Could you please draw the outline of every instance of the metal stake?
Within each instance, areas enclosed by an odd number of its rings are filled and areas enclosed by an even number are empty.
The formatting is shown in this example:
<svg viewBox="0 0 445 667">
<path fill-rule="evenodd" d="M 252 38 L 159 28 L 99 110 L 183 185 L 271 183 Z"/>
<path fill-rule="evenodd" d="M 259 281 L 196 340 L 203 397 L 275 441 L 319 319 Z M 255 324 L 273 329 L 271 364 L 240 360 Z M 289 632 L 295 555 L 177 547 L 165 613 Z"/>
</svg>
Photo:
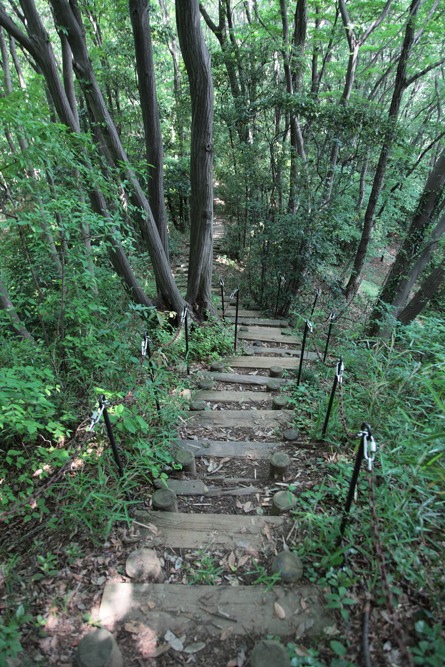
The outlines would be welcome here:
<svg viewBox="0 0 445 667">
<path fill-rule="evenodd" d="M 329 421 L 335 394 L 338 383 L 342 383 L 342 374 L 344 370 L 344 365 L 341 357 L 340 357 L 336 367 L 336 371 L 330 397 L 326 416 L 322 432 L 322 436 L 324 436 L 326 432 Z"/>
<path fill-rule="evenodd" d="M 312 325 L 310 321 L 306 319 L 305 325 L 302 342 L 301 348 L 301 352 L 297 381 L 297 386 L 299 386 L 301 377 L 303 362 L 305 348 L 306 344 L 306 340 L 308 331 L 312 331 Z"/>
<path fill-rule="evenodd" d="M 317 302 L 319 297 L 321 293 L 321 289 L 320 288 L 316 290 L 315 295 L 314 301 L 313 303 L 311 312 L 310 317 L 312 318 Z"/>
<path fill-rule="evenodd" d="M 238 323 L 239 301 L 239 288 L 237 288 L 232 296 L 236 296 L 236 302 L 235 323 L 234 344 L 234 351 L 236 354 L 237 348 L 237 335 Z"/>
<path fill-rule="evenodd" d="M 153 392 L 155 400 L 156 408 L 159 416 L 161 411 L 157 390 L 155 384 L 155 379 L 154 368 L 151 359 L 152 356 L 150 344 L 151 340 L 146 331 L 144 334 L 142 345 L 142 357 L 148 356 L 148 365 L 150 378 L 153 386 Z"/>
<path fill-rule="evenodd" d="M 331 334 L 333 324 L 336 318 L 336 314 L 332 311 L 329 316 L 329 327 L 327 337 L 326 344 L 323 357 L 323 362 L 325 362 L 329 345 Z"/>
<path fill-rule="evenodd" d="M 108 436 L 112 449 L 115 461 L 119 471 L 119 476 L 122 478 L 124 475 L 123 467 L 117 447 L 108 413 L 107 411 L 105 395 L 101 395 L 99 398 L 99 406 L 100 410 L 102 410 Z"/>
<path fill-rule="evenodd" d="M 185 312 L 184 317 L 185 335 L 186 357 L 186 361 L 187 375 L 191 374 L 190 373 L 190 370 L 188 357 L 189 353 L 189 341 L 188 320 L 188 309 L 189 308 L 185 307 L 184 312 Z"/>
<path fill-rule="evenodd" d="M 222 318 L 224 321 L 225 315 L 225 311 L 224 292 L 224 281 L 221 277 L 220 282 L 221 301 L 222 303 Z"/>
<path fill-rule="evenodd" d="M 362 429 L 359 435 L 361 436 L 360 444 L 358 449 L 353 472 L 350 484 L 347 498 L 343 514 L 342 522 L 340 528 L 340 534 L 339 543 L 341 543 L 345 530 L 357 483 L 361 464 L 364 457 L 365 450 L 367 447 L 368 439 L 373 440 L 370 426 L 366 423 L 362 423 Z"/>
</svg>

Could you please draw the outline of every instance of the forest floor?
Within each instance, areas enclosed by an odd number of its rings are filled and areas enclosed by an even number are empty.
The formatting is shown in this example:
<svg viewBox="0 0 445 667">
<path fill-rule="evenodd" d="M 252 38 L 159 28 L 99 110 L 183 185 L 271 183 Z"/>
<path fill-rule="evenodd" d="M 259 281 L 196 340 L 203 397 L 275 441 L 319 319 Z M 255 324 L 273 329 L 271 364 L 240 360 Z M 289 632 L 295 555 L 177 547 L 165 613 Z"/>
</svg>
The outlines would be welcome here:
<svg viewBox="0 0 445 667">
<path fill-rule="evenodd" d="M 45 521 L 26 529 L 18 518 L 7 525 L 7 544 L 3 557 L 13 554 L 17 565 L 9 566 L 7 576 L 0 568 L 0 587 L 6 597 L 14 591 L 16 606 L 22 605 L 36 621 L 25 626 L 21 642 L 25 652 L 18 659 L 7 661 L 8 667 L 45 665 L 70 666 L 80 639 L 100 624 L 110 628 L 117 637 L 125 667 L 187 665 L 221 667 L 241 667 L 247 664 L 255 643 L 265 635 L 278 636 L 300 662 L 315 649 L 318 657 L 302 665 L 363 665 L 361 632 L 366 593 L 358 588 L 347 591 L 352 609 L 346 620 L 316 600 L 318 594 L 305 574 L 301 582 L 290 585 L 301 607 L 291 612 L 284 587 L 271 573 L 271 563 L 278 552 L 292 550 L 305 536 L 287 514 L 278 524 L 267 522 L 274 493 L 290 487 L 297 493 L 309 491 L 321 482 L 326 473 L 324 466 L 335 455 L 325 442 L 310 442 L 301 435 L 295 443 L 285 443 L 282 433 L 287 421 L 286 411 L 271 411 L 273 398 L 280 392 L 269 392 L 264 385 L 222 381 L 216 377 L 210 390 L 220 395 L 207 400 L 207 411 L 195 413 L 179 428 L 179 435 L 189 448 L 209 447 L 209 453 L 198 453 L 196 474 L 175 473 L 170 479 L 179 483 L 202 482 L 211 491 L 193 495 L 178 495 L 178 510 L 183 514 L 184 530 L 179 540 L 157 525 L 150 508 L 153 489 L 142 489 L 137 520 L 131 527 L 117 523 L 105 543 L 92 544 L 90 537 L 81 534 L 65 535 L 49 530 Z M 251 608 L 252 619 L 234 619 L 222 608 L 197 612 L 199 598 L 190 622 L 179 623 L 189 610 L 165 612 L 171 624 L 166 632 L 156 608 L 150 608 L 149 594 L 136 613 L 121 614 L 114 605 L 115 621 L 104 620 L 104 590 L 110 586 L 123 591 L 134 584 L 126 572 L 127 556 L 142 545 L 155 551 L 162 569 L 163 585 L 224 588 L 245 595 L 247 585 L 268 595 L 273 590 L 273 610 L 267 630 L 259 633 L 254 629 L 259 621 L 258 608 Z M 186 519 L 193 515 L 210 515 L 210 522 L 216 522 L 215 514 L 260 523 L 260 539 L 247 544 L 236 541 L 229 526 L 223 540 L 195 537 Z M 373 665 L 404 665 L 400 652 L 393 640 L 391 618 L 384 611 L 374 610 L 373 626 L 379 630 L 368 638 Z M 260 354 L 246 357 L 259 362 L 251 368 L 229 368 L 229 373 L 268 379 L 269 369 L 261 366 L 261 348 L 274 352 L 277 366 L 284 358 L 280 348 L 289 347 L 289 343 L 264 341 L 259 337 Z M 269 457 L 274 450 L 289 453 L 289 465 L 283 474 L 271 478 Z M 236 279 L 236 266 L 217 253 L 214 268 L 228 282 Z M 391 256 L 386 255 L 382 263 L 379 257 L 370 262 L 366 282 L 376 284 Z M 204 367 L 198 363 L 191 368 L 191 386 L 196 391 Z M 245 392 L 253 392 L 245 403 L 239 400 Z M 254 421 L 244 426 L 242 421 L 246 415 Z M 224 454 L 224 443 L 232 448 Z M 281 624 L 289 629 L 276 631 Z"/>
</svg>

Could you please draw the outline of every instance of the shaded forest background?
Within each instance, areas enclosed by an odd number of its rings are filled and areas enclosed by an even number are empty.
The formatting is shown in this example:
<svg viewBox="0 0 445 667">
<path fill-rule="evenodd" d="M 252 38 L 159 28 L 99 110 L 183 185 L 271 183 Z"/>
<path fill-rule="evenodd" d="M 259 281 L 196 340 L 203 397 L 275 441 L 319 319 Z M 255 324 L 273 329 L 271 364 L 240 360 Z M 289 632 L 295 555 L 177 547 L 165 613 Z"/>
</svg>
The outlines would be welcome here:
<svg viewBox="0 0 445 667">
<path fill-rule="evenodd" d="M 282 314 L 301 313 L 301 304 L 315 285 L 322 286 L 330 305 L 341 310 L 359 293 L 358 335 L 389 335 L 397 323 L 408 324 L 428 307 L 433 319 L 443 316 L 444 296 L 443 233 L 445 229 L 444 10 L 438 0 L 331 2 L 316 1 L 210 2 L 83 1 L 38 3 L 26 0 L 0 3 L 1 90 L 0 177 L 2 363 L 4 370 L 1 421 L 6 441 L 64 438 L 99 390 L 124 391 L 132 384 L 141 327 L 162 340 L 161 311 L 181 315 L 186 304 L 197 321 L 212 315 L 212 223 L 215 211 L 225 219 L 227 260 L 241 263 L 243 288 L 260 307 Z M 177 287 L 171 268 L 179 255 L 189 254 L 187 290 Z M 382 260 L 375 282 L 364 275 L 365 262 Z"/>
<path fill-rule="evenodd" d="M 416 664 L 440 665 L 445 652 L 439 611 L 442 574 L 444 414 L 445 204 L 445 9 L 441 0 L 203 0 L 49 0 L 0 1 L 0 365 L 0 505 L 15 547 L 4 562 L 13 574 L 21 557 L 23 523 L 35 521 L 45 534 L 81 535 L 80 540 L 107 539 L 115 522 L 128 522 L 133 502 L 171 462 L 172 425 L 181 413 L 183 339 L 169 349 L 176 324 L 187 306 L 195 325 L 190 342 L 190 360 L 209 361 L 232 350 L 232 333 L 216 324 L 212 251 L 214 217 L 225 220 L 223 267 L 235 268 L 229 290 L 238 286 L 260 308 L 303 324 L 316 287 L 323 291 L 314 317 L 324 322 L 330 309 L 344 316 L 334 334 L 334 349 L 344 355 L 349 390 L 343 403 L 349 423 L 367 415 L 384 446 L 378 451 L 383 481 L 376 498 L 390 558 L 394 595 L 405 601 L 410 632 L 417 637 Z M 343 620 L 349 620 L 345 587 L 356 586 L 360 573 L 343 582 L 337 552 L 329 547 L 337 517 L 329 513 L 347 485 L 351 467 L 339 417 L 334 413 L 331 428 L 332 460 L 323 462 L 328 493 L 321 487 L 302 495 L 301 521 L 308 535 L 304 548 L 314 564 L 313 579 L 332 586 Z M 296 426 L 315 439 L 331 378 L 316 369 L 294 394 Z M 124 444 L 125 477 L 120 480 L 101 436 L 86 447 L 88 418 L 101 393 L 108 399 L 113 427 Z M 0 623 L 0 639 L 13 656 L 19 652 L 20 627 L 33 624 L 12 592 L 5 607 L 7 623 Z M 149 332 L 156 352 L 156 375 L 146 380 L 139 355 L 142 332 Z M 52 562 L 41 542 L 31 568 L 46 576 Z M 365 530 L 360 545 L 366 568 L 373 563 L 371 530 Z M 171 271 L 188 256 L 186 288 Z M 360 519 L 365 527 L 370 518 L 362 506 Z"/>
</svg>

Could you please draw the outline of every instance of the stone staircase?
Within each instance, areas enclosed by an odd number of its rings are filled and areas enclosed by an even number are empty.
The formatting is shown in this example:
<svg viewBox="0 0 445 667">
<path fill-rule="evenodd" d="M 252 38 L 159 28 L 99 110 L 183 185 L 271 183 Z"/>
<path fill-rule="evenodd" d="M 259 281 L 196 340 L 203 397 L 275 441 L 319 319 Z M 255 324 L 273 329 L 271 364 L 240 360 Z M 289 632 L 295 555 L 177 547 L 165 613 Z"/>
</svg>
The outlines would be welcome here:
<svg viewBox="0 0 445 667">
<path fill-rule="evenodd" d="M 318 637 L 333 622 L 323 605 L 323 593 L 314 585 L 301 582 L 301 562 L 291 555 L 294 547 L 295 523 L 289 513 L 286 497 L 294 497 L 287 488 L 306 473 L 298 466 L 302 449 L 312 447 L 291 429 L 294 412 L 281 400 L 291 373 L 298 368 L 298 340 L 288 329 L 287 321 L 266 318 L 260 311 L 243 309 L 240 313 L 240 341 L 245 341 L 246 355 L 230 357 L 194 378 L 197 387 L 191 402 L 206 409 L 193 411 L 179 431 L 178 451 L 192 452 L 191 472 L 182 472 L 168 480 L 168 487 L 176 495 L 178 511 L 157 511 L 139 512 L 134 520 L 133 569 L 127 565 L 132 582 L 106 582 L 100 608 L 100 623 L 115 636 L 124 655 L 131 639 L 134 645 L 122 664 L 164 666 L 182 664 L 211 667 L 246 664 L 280 667 L 291 664 L 286 652 L 274 642 L 267 642 L 252 654 L 253 643 L 269 636 L 299 643 L 306 637 Z M 278 452 L 286 454 L 283 470 L 271 468 L 270 458 Z M 274 505 L 274 497 L 281 492 L 285 505 Z M 230 306 L 226 311 L 227 321 L 233 321 L 234 309 Z M 110 662 L 113 667 L 122 663 Z"/>
</svg>

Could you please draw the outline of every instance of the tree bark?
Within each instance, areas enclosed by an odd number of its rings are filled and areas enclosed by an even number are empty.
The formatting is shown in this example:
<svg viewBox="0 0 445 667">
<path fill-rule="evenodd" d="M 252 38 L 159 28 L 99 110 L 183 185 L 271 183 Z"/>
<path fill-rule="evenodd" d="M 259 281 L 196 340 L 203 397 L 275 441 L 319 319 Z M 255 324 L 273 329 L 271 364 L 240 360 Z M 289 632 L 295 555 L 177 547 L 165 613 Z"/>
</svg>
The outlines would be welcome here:
<svg viewBox="0 0 445 667">
<path fill-rule="evenodd" d="M 10 321 L 10 328 L 17 334 L 35 343 L 35 341 L 33 337 L 26 328 L 20 319 L 10 299 L 8 291 L 0 277 L 0 309 L 5 311 Z"/>
<path fill-rule="evenodd" d="M 433 220 L 445 186 L 445 149 L 444 149 L 435 164 L 429 175 L 415 212 L 413 216 L 407 233 L 389 273 L 386 279 L 385 284 L 380 296 L 380 300 L 398 307 L 403 306 L 411 288 L 406 288 L 410 267 L 424 242 L 426 231 Z"/>
<path fill-rule="evenodd" d="M 134 206 L 142 211 L 144 215 L 140 217 L 141 233 L 151 258 L 153 268 L 160 300 L 168 307 L 172 308 L 177 312 L 182 312 L 185 304 L 174 281 L 164 249 L 156 227 L 151 208 L 138 179 L 130 164 L 115 125 L 107 107 L 93 70 L 89 57 L 81 17 L 75 0 L 50 0 L 58 24 L 67 31 L 67 36 L 74 58 L 74 67 L 77 77 L 95 121 L 100 126 L 107 145 L 107 149 L 115 164 L 123 169 L 129 185 L 131 199 Z"/>
<path fill-rule="evenodd" d="M 186 299 L 197 306 L 197 310 L 200 315 L 211 306 L 211 293 L 213 234 L 213 85 L 210 62 L 210 56 L 201 30 L 198 0 L 176 0 L 176 13 L 178 36 L 183 57 L 189 80 L 192 110 L 190 173 L 191 191 L 191 219 L 189 269 L 187 293 Z"/>
<path fill-rule="evenodd" d="M 297 52 L 295 69 L 294 67 L 295 59 L 290 56 L 289 32 L 286 0 L 280 0 L 280 10 L 282 22 L 283 44 L 283 62 L 287 92 L 289 96 L 293 95 L 298 92 L 302 75 L 302 58 L 305 46 L 307 21 L 306 0 L 298 0 L 294 18 L 294 35 L 292 48 Z M 307 159 L 304 144 L 304 140 L 299 121 L 295 113 L 291 108 L 290 113 L 290 156 L 288 213 L 295 213 L 297 208 L 297 190 L 298 168 L 297 158 L 299 157 L 304 164 Z"/>
<path fill-rule="evenodd" d="M 129 9 L 133 32 L 138 79 L 139 93 L 144 130 L 147 166 L 149 201 L 155 222 L 167 259 L 169 255 L 168 247 L 167 216 L 164 195 L 163 160 L 163 145 L 154 73 L 150 19 L 149 0 L 129 0 Z"/>
<path fill-rule="evenodd" d="M 445 278 L 445 266 L 439 266 L 433 270 L 423 282 L 420 288 L 405 307 L 399 314 L 397 318 L 402 324 L 410 324 L 421 312 L 438 291 L 442 284 Z"/>
<path fill-rule="evenodd" d="M 440 205 L 441 197 L 445 187 L 445 148 L 436 162 L 427 179 L 425 186 L 403 242 L 399 249 L 394 262 L 388 274 L 376 305 L 370 319 L 369 335 L 377 335 L 380 326 L 381 316 L 381 304 L 391 304 L 395 309 L 395 315 L 404 308 L 410 292 L 416 281 L 430 259 L 439 239 L 445 230 L 445 215 L 442 216 L 429 236 L 426 246 L 421 252 L 421 247 L 425 242 L 426 232 Z"/>
<path fill-rule="evenodd" d="M 41 21 L 33 0 L 21 0 L 22 9 L 26 18 L 26 23 L 29 35 L 25 34 L 6 13 L 4 9 L 0 4 L 0 24 L 32 57 L 42 71 L 57 113 L 62 123 L 66 125 L 74 132 L 80 132 L 77 114 L 74 114 L 64 88 L 60 80 L 57 65 L 48 34 Z M 130 294 L 138 294 L 139 302 L 151 307 L 152 303 L 139 287 L 135 276 L 131 269 L 122 246 L 115 238 L 111 238 L 109 243 L 118 248 L 122 263 L 112 262 L 119 275 Z M 89 197 L 95 211 L 104 217 L 109 216 L 105 199 L 100 191 L 95 189 L 89 192 Z M 124 272 L 119 273 L 120 268 L 125 263 L 125 268 Z M 86 159 L 85 164 L 91 167 Z"/>
</svg>

